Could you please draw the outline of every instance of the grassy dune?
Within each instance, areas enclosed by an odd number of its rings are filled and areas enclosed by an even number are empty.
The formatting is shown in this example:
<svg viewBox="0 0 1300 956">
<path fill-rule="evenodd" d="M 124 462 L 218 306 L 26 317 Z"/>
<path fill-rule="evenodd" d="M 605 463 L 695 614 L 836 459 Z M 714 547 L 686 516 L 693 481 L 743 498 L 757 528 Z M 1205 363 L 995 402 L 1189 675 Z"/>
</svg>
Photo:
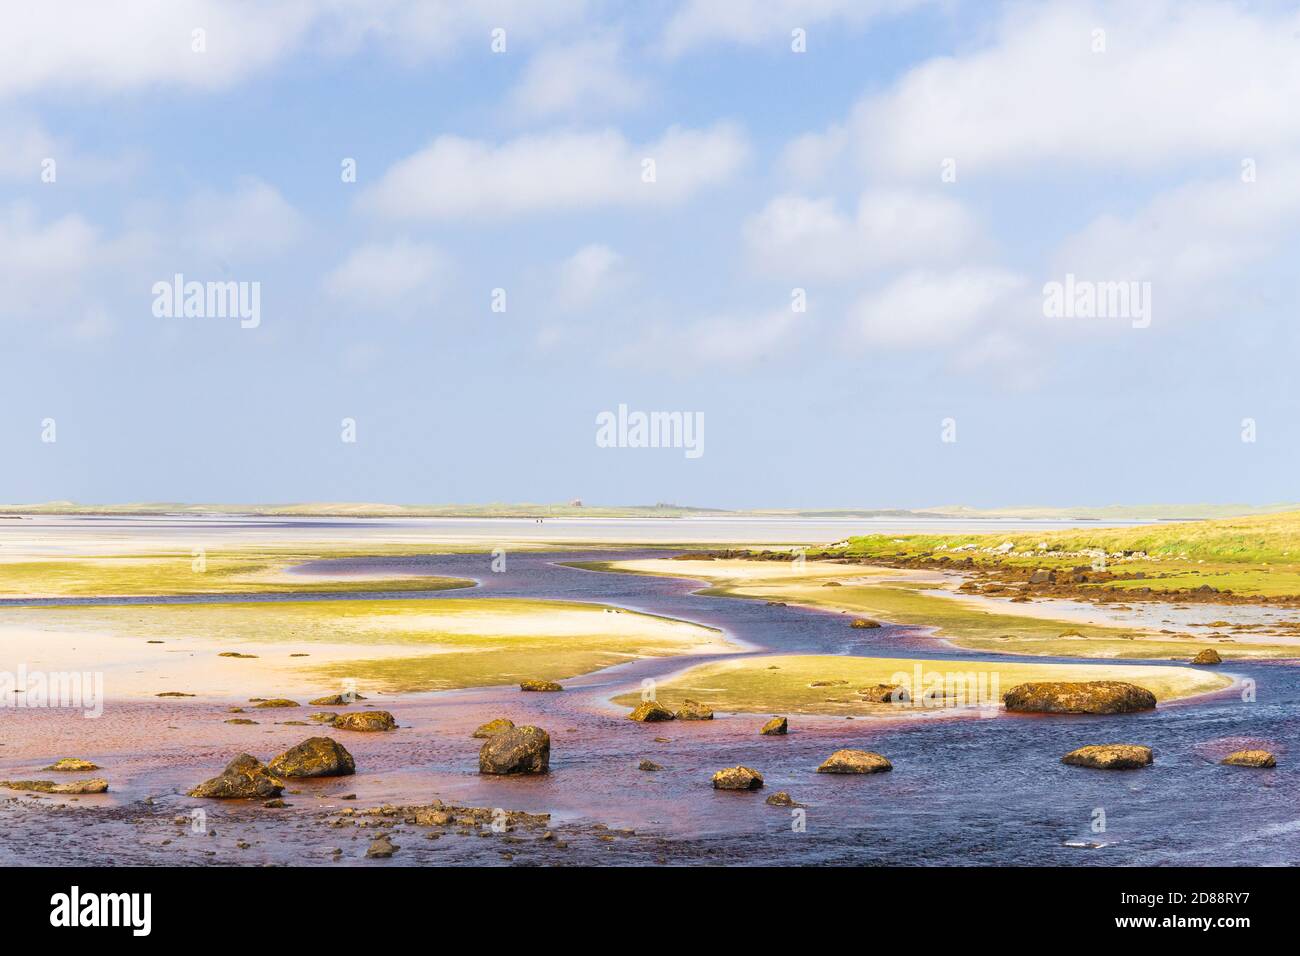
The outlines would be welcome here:
<svg viewBox="0 0 1300 956">
<path fill-rule="evenodd" d="M 863 702 L 854 693 L 859 687 L 904 681 L 915 685 L 915 667 L 921 667 L 923 688 L 941 674 L 947 687 L 959 686 L 984 688 L 985 700 L 1001 700 L 999 696 L 1021 682 L 1047 680 L 1124 680 L 1146 688 L 1161 702 L 1228 688 L 1233 681 L 1224 675 L 1188 667 L 1097 664 L 1050 664 L 859 657 L 800 655 L 744 658 L 701 665 L 655 687 L 657 700 L 675 708 L 686 698 L 696 699 L 720 711 L 744 713 L 880 716 L 929 712 L 935 708 Z M 630 693 L 614 699 L 616 703 L 633 708 L 640 700 L 640 694 Z M 813 687 L 811 683 L 832 681 L 847 683 Z"/>
<path fill-rule="evenodd" d="M 1049 552 L 1143 553 L 1139 558 L 1108 559 L 1107 568 L 1117 573 L 1144 572 L 1146 578 L 1116 585 L 1122 587 L 1147 587 L 1170 590 L 1196 587 L 1205 584 L 1243 594 L 1300 595 L 1300 512 L 1291 512 L 1203 521 L 1153 524 L 1124 528 L 1076 529 L 1034 533 L 890 536 L 878 535 L 851 537 L 843 553 L 871 557 L 912 557 L 948 555 L 956 548 L 973 544 L 977 550 L 962 552 L 981 564 L 1026 565 L 1045 568 L 1068 567 L 1089 562 L 1077 556 L 1054 556 Z M 980 550 L 1009 543 L 1013 546 L 1007 555 L 991 555 Z"/>
</svg>

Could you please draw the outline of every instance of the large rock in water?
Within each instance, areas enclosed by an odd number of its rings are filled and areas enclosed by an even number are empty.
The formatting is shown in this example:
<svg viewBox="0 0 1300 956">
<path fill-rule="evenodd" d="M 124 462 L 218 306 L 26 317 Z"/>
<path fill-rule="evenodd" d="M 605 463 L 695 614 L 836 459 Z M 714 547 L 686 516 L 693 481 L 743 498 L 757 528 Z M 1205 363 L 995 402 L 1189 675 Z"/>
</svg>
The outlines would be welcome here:
<svg viewBox="0 0 1300 956">
<path fill-rule="evenodd" d="M 535 679 L 529 679 L 521 682 L 519 686 L 521 691 L 528 692 L 559 692 L 563 690 L 563 686 L 554 681 Z"/>
<path fill-rule="evenodd" d="M 1276 768 L 1276 758 L 1270 752 L 1262 750 L 1240 750 L 1227 755 L 1220 763 L 1225 765 L 1264 769 Z"/>
<path fill-rule="evenodd" d="M 201 784 L 189 792 L 189 796 L 224 799 L 244 799 L 276 797 L 283 791 L 283 783 L 271 775 L 267 767 L 250 754 L 241 754 L 229 763 L 221 774 Z"/>
<path fill-rule="evenodd" d="M 91 771 L 100 769 L 100 767 L 92 762 L 77 758 L 62 758 L 44 769 L 49 771 L 66 772 L 70 772 Z"/>
<path fill-rule="evenodd" d="M 788 731 L 788 721 L 786 717 L 782 716 L 775 716 L 766 722 L 760 730 L 760 735 L 786 735 Z"/>
<path fill-rule="evenodd" d="M 395 730 L 397 726 L 396 722 L 390 712 L 375 710 L 344 713 L 335 716 L 330 725 L 338 729 L 367 732 L 388 731 Z"/>
<path fill-rule="evenodd" d="M 528 725 L 513 728 L 489 738 L 481 748 L 479 758 L 479 773 L 484 774 L 502 775 L 515 774 L 543 774 L 549 771 L 550 738 L 547 732 L 538 727 Z"/>
<path fill-rule="evenodd" d="M 108 782 L 101 778 L 65 783 L 57 783 L 47 780 L 0 781 L 0 787 L 14 790 L 63 795 L 76 795 L 105 793 L 108 789 Z"/>
<path fill-rule="evenodd" d="M 670 710 L 654 701 L 643 701 L 628 715 L 628 719 L 640 722 L 655 722 L 673 720 L 676 715 Z"/>
<path fill-rule="evenodd" d="M 504 718 L 497 718 L 481 725 L 471 734 L 471 738 L 486 739 L 515 728 L 515 724 L 510 719 Z"/>
<path fill-rule="evenodd" d="M 1116 681 L 1086 681 L 1082 682 L 1034 682 L 1017 685 L 1004 695 L 1006 710 L 1016 712 L 1074 714 L 1112 714 L 1134 712 L 1155 709 L 1156 699 L 1150 691 L 1131 683 Z"/>
<path fill-rule="evenodd" d="M 719 770 L 712 776 L 712 784 L 715 789 L 748 791 L 760 789 L 764 784 L 762 775 L 753 769 L 741 766 Z"/>
<path fill-rule="evenodd" d="M 1221 656 L 1212 648 L 1206 648 L 1201 651 L 1192 659 L 1191 663 L 1195 665 L 1217 665 L 1223 662 Z"/>
<path fill-rule="evenodd" d="M 692 699 L 684 699 L 682 706 L 674 713 L 677 720 L 714 720 L 714 715 L 712 709 L 701 703 Z"/>
<path fill-rule="evenodd" d="M 351 775 L 356 771 L 353 756 L 331 737 L 312 737 L 274 758 L 268 765 L 268 769 L 272 774 L 282 777 L 318 777 Z"/>
<path fill-rule="evenodd" d="M 855 629 L 871 629 L 880 628 L 881 624 L 874 620 L 859 618 L 854 618 L 851 623 L 851 627 Z"/>
<path fill-rule="evenodd" d="M 1154 761 L 1151 748 L 1140 745 L 1110 744 L 1112 745 L 1092 745 L 1079 748 L 1064 756 L 1062 762 L 1069 765 L 1103 769 L 1135 769 L 1150 765 Z"/>
<path fill-rule="evenodd" d="M 835 752 L 817 768 L 817 773 L 850 774 L 867 774 L 892 771 L 892 764 L 888 759 L 877 753 L 850 749 L 843 749 Z"/>
</svg>

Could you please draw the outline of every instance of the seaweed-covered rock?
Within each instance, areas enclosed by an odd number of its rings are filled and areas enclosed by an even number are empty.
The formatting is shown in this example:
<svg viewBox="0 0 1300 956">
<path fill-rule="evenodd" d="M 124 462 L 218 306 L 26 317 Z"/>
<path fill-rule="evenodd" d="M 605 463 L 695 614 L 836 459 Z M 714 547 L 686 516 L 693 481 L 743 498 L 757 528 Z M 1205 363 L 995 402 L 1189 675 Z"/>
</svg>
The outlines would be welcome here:
<svg viewBox="0 0 1300 956">
<path fill-rule="evenodd" d="M 521 691 L 530 692 L 558 692 L 563 690 L 563 686 L 554 681 L 535 679 L 529 679 L 521 682 L 519 686 Z"/>
<path fill-rule="evenodd" d="M 765 803 L 772 806 L 791 807 L 799 806 L 786 791 L 779 791 L 766 798 Z"/>
<path fill-rule="evenodd" d="M 43 768 L 48 771 L 65 772 L 92 771 L 100 769 L 100 767 L 92 762 L 77 758 L 62 758 L 51 765 Z"/>
<path fill-rule="evenodd" d="M 330 725 L 337 729 L 365 732 L 390 731 L 397 729 L 397 724 L 391 713 L 383 710 L 350 712 L 336 715 Z"/>
<path fill-rule="evenodd" d="M 351 754 L 331 737 L 313 737 L 297 745 L 273 759 L 268 765 L 268 770 L 278 777 L 318 777 L 352 775 L 355 771 L 355 763 Z"/>
<path fill-rule="evenodd" d="M 865 701 L 877 703 L 906 703 L 911 699 L 906 687 L 902 685 L 877 684 L 858 689 L 858 693 Z"/>
<path fill-rule="evenodd" d="M 500 775 L 521 774 L 543 774 L 549 771 L 550 738 L 547 732 L 536 726 L 525 725 L 508 730 L 487 739 L 479 753 L 479 773 L 484 774 Z"/>
<path fill-rule="evenodd" d="M 63 783 L 45 780 L 0 781 L 0 787 L 14 790 L 63 795 L 76 795 L 105 793 L 108 789 L 108 782 L 101 778 Z"/>
<path fill-rule="evenodd" d="M 674 713 L 677 720 L 714 720 L 713 710 L 705 705 L 693 699 L 684 699 L 682 706 Z"/>
<path fill-rule="evenodd" d="M 393 856 L 396 851 L 400 849 L 400 846 L 394 844 L 388 834 L 383 834 L 372 841 L 366 852 L 367 858 L 389 858 Z"/>
<path fill-rule="evenodd" d="M 261 699 L 253 702 L 255 707 L 260 709 L 283 708 L 294 708 L 300 706 L 297 702 L 289 699 L 281 698 L 273 699 Z"/>
<path fill-rule="evenodd" d="M 788 722 L 786 717 L 782 716 L 774 716 L 763 725 L 760 730 L 760 735 L 786 735 L 788 731 Z"/>
<path fill-rule="evenodd" d="M 867 774 L 892 771 L 892 764 L 888 759 L 878 753 L 849 749 L 842 749 L 835 752 L 817 768 L 817 773 L 844 774 Z"/>
<path fill-rule="evenodd" d="M 1240 750 L 1228 755 L 1220 762 L 1225 765 L 1264 769 L 1276 768 L 1276 760 L 1272 753 L 1262 750 Z"/>
<path fill-rule="evenodd" d="M 472 738 L 486 739 L 515 728 L 515 724 L 510 719 L 504 718 L 496 718 L 479 726 L 471 735 Z"/>
<path fill-rule="evenodd" d="M 1152 749 L 1143 745 L 1112 744 L 1108 745 L 1091 745 L 1079 748 L 1062 757 L 1062 762 L 1069 765 L 1102 769 L 1135 769 L 1150 765 L 1153 761 Z"/>
<path fill-rule="evenodd" d="M 653 772 L 660 771 L 664 768 L 662 766 L 648 759 L 644 759 L 639 762 L 638 767 L 639 771 Z"/>
<path fill-rule="evenodd" d="M 1017 685 L 1004 695 L 1006 710 L 1016 712 L 1074 714 L 1111 714 L 1135 712 L 1153 709 L 1156 705 L 1155 696 L 1148 690 L 1127 682 L 1103 680 L 1078 682 L 1033 682 Z"/>
<path fill-rule="evenodd" d="M 1202 650 L 1192 659 L 1191 663 L 1195 665 L 1217 665 L 1223 662 L 1221 656 L 1212 648 L 1207 648 Z"/>
<path fill-rule="evenodd" d="M 712 778 L 712 784 L 715 789 L 724 790 L 752 791 L 762 788 L 764 784 L 763 777 L 758 771 L 742 766 L 737 766 L 717 771 Z"/>
<path fill-rule="evenodd" d="M 265 799 L 278 796 L 283 790 L 283 783 L 271 774 L 266 766 L 250 754 L 241 754 L 229 763 L 221 774 L 204 782 L 190 791 L 188 795 L 195 797 L 225 799 L 247 799 L 258 798 Z"/>
<path fill-rule="evenodd" d="M 358 700 L 367 700 L 364 696 L 354 693 L 339 693 L 310 700 L 309 704 L 313 706 L 347 706 Z"/>
<path fill-rule="evenodd" d="M 670 710 L 655 701 L 643 701 L 628 715 L 628 719 L 639 722 L 658 722 L 676 719 L 676 715 Z"/>
<path fill-rule="evenodd" d="M 878 622 L 873 620 L 860 618 L 854 618 L 851 622 L 851 627 L 855 629 L 874 629 L 883 626 Z"/>
</svg>

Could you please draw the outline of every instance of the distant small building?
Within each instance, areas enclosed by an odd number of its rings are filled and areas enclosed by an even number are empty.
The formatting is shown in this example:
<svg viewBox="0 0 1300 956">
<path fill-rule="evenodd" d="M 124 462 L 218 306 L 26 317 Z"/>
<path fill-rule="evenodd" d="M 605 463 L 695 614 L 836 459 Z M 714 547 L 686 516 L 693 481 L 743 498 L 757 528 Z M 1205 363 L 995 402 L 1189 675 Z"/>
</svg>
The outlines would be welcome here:
<svg viewBox="0 0 1300 956">
<path fill-rule="evenodd" d="M 583 503 L 581 499 L 574 499 L 569 502 L 569 507 L 579 508 L 583 507 Z"/>
</svg>

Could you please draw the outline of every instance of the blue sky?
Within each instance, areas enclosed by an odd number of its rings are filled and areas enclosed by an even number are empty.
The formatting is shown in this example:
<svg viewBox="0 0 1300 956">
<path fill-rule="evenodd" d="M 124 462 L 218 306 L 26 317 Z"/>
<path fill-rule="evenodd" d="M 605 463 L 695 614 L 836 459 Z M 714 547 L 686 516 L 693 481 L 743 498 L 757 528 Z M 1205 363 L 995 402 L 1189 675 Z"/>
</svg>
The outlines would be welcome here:
<svg viewBox="0 0 1300 956">
<path fill-rule="evenodd" d="M 1297 238 L 1300 231 L 1300 16 L 1287 4 L 942 3 L 785 0 L 638 5 L 593 3 L 208 2 L 178 0 L 121 7 L 71 1 L 13 15 L 0 48 L 0 310 L 0 501 L 500 501 L 679 502 L 723 508 L 1294 501 Z M 690 460 L 680 449 L 597 448 L 595 417 L 618 406 L 704 415 L 704 455 Z M 262 321 L 154 316 L 152 285 L 178 273 L 193 281 L 260 282 Z M 1151 319 L 1044 317 L 1042 287 L 1068 273 L 1093 282 L 1150 283 Z M 356 443 L 340 441 L 342 419 L 356 420 Z M 644 158 L 656 159 L 656 182 L 641 181 Z M 806 290 L 807 311 L 791 311 L 793 289 Z M 493 29 L 505 29 L 506 52 L 491 52 Z M 356 183 L 339 176 L 346 158 L 356 159 Z M 506 312 L 490 309 L 495 288 L 506 290 Z M 793 30 L 806 31 L 806 53 L 791 50 Z M 950 417 L 958 440 L 940 441 Z"/>
</svg>

